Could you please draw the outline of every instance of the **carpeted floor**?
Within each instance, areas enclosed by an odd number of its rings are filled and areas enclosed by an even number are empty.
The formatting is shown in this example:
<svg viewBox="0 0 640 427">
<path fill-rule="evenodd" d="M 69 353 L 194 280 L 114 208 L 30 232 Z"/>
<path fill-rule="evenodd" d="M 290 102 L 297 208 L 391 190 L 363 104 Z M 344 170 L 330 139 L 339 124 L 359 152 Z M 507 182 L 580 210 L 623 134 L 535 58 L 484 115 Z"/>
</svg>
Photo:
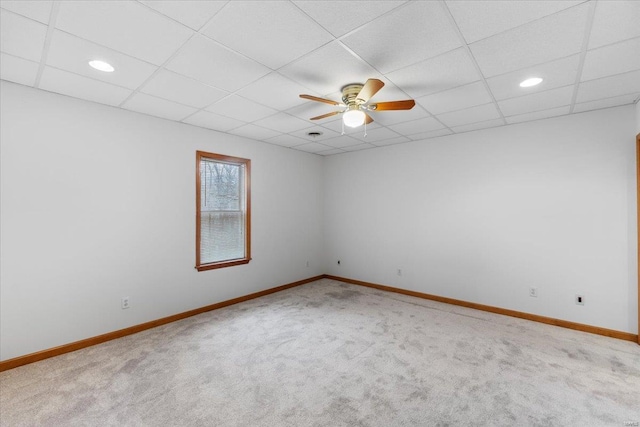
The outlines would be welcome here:
<svg viewBox="0 0 640 427">
<path fill-rule="evenodd" d="M 114 341 L 5 372 L 0 375 L 0 425 L 5 426 L 382 426 L 488 425 L 621 426 L 640 423 L 640 346 L 633 343 L 328 280 L 320 281 L 194 317 Z"/>
</svg>

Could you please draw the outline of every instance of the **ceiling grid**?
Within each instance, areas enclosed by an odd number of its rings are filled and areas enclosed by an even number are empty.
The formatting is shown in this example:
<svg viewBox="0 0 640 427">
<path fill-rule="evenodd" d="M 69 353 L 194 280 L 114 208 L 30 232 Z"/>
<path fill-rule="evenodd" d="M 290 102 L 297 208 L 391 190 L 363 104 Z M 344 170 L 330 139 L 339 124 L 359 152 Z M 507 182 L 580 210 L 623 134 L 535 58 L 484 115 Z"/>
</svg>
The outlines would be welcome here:
<svg viewBox="0 0 640 427">
<path fill-rule="evenodd" d="M 343 1 L 224 1 L 96 0 L 91 2 L 35 0 L 0 0 L 0 79 L 32 87 L 320 155 L 331 155 L 391 145 L 639 102 L 640 93 L 640 0 L 577 0 L 537 1 L 444 0 L 429 2 L 417 0 Z M 312 122 L 309 118 L 336 111 L 336 107 L 299 98 L 302 93 L 341 102 L 341 87 L 377 78 L 385 84 L 372 98 L 370 104 L 413 98 L 417 103 L 411 110 L 366 112 L 373 118 L 364 137 L 364 128 L 343 128 L 340 114 Z M 89 68 L 88 61 L 96 59 L 111 63 L 116 71 L 106 73 Z M 521 88 L 518 83 L 533 76 L 544 79 L 537 87 Z"/>
</svg>

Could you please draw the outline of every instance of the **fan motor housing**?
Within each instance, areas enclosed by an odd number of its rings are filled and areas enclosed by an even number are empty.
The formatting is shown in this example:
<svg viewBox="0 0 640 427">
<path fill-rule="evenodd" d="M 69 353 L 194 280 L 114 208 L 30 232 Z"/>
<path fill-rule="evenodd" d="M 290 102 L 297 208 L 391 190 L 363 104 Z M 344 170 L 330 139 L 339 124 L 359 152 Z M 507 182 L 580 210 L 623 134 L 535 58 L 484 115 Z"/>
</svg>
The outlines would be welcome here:
<svg viewBox="0 0 640 427">
<path fill-rule="evenodd" d="M 357 98 L 357 94 L 358 95 L 362 89 L 364 85 L 359 83 L 355 84 L 351 84 L 347 85 L 342 88 L 342 99 L 345 104 L 350 107 L 358 106 L 364 103 L 364 101 Z"/>
</svg>

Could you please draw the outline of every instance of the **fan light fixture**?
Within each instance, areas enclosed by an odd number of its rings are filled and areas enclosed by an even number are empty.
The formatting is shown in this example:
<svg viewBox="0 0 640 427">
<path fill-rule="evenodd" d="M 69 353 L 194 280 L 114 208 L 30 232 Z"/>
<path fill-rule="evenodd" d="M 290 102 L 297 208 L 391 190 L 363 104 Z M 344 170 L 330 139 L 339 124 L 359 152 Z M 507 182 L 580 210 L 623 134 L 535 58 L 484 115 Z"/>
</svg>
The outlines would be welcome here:
<svg viewBox="0 0 640 427">
<path fill-rule="evenodd" d="M 99 60 L 91 60 L 93 61 L 89 61 L 89 65 L 93 68 L 100 71 L 107 72 L 112 72 L 114 71 L 114 67 L 110 64 L 106 62 Z"/>
<path fill-rule="evenodd" d="M 365 114 L 363 111 L 356 109 L 350 109 L 343 114 L 343 121 L 346 126 L 354 128 L 363 125 L 365 122 Z"/>
<path fill-rule="evenodd" d="M 520 87 L 526 88 L 529 87 L 535 86 L 539 84 L 543 81 L 543 79 L 538 77 L 534 77 L 525 80 L 520 83 Z"/>
</svg>

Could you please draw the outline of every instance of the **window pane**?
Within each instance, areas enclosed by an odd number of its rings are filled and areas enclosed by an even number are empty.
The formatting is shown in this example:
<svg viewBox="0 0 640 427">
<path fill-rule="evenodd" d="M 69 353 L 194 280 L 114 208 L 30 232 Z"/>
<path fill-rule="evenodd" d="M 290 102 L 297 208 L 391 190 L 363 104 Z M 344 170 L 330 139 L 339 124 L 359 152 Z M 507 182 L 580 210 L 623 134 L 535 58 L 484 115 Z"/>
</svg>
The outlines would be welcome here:
<svg viewBox="0 0 640 427">
<path fill-rule="evenodd" d="M 243 258 L 245 254 L 244 247 L 244 238 L 243 234 L 244 216 L 242 212 L 226 212 L 214 211 L 204 212 L 201 213 L 201 263 L 207 263 L 216 262 L 233 259 Z"/>
</svg>

